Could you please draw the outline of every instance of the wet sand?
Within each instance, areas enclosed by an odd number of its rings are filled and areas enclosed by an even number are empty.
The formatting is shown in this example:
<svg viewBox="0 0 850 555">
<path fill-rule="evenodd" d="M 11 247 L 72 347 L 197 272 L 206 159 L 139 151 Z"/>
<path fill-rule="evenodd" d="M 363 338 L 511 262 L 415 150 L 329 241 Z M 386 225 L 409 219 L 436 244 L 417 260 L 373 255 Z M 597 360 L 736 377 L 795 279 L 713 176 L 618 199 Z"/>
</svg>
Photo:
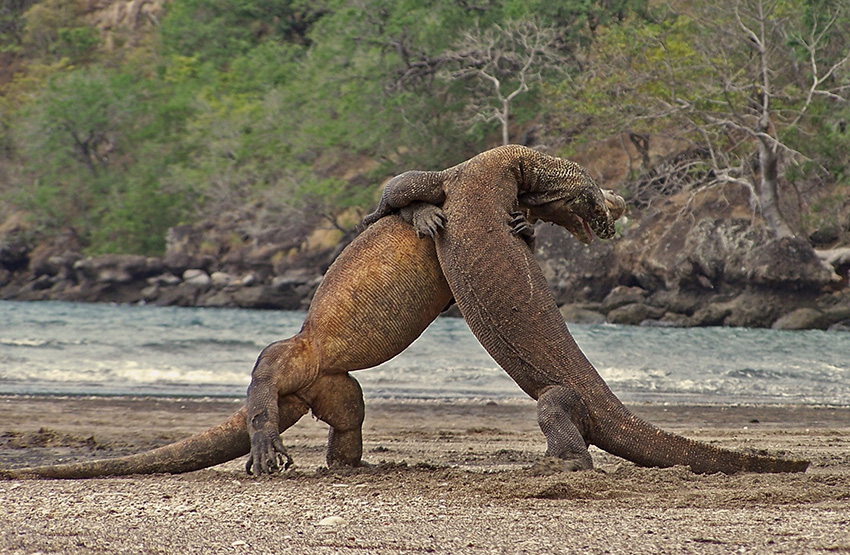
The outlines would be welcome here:
<svg viewBox="0 0 850 555">
<path fill-rule="evenodd" d="M 244 458 L 195 473 L 68 481 L 0 481 L 0 553 L 421 553 L 850 553 L 850 407 L 637 405 L 630 407 L 646 419 L 670 431 L 731 449 L 764 450 L 813 461 L 805 475 L 694 475 L 684 468 L 644 469 L 593 448 L 595 471 L 541 475 L 530 469 L 546 448 L 537 426 L 534 404 L 530 401 L 399 402 L 367 399 L 367 417 L 364 427 L 364 459 L 376 466 L 355 471 L 330 471 L 323 467 L 327 427 L 307 416 L 283 436 L 297 467 L 280 476 L 253 480 L 244 474 Z M 119 455 L 163 445 L 217 424 L 239 408 L 242 400 L 0 397 L 0 468 Z"/>
</svg>

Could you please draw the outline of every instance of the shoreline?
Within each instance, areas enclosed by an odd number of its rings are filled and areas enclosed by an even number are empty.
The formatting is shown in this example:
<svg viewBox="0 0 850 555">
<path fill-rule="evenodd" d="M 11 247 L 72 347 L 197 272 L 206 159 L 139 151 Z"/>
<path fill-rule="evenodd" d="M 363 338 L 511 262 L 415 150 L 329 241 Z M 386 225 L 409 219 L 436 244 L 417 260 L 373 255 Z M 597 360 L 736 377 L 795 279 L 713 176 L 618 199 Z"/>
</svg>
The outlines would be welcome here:
<svg viewBox="0 0 850 555">
<path fill-rule="evenodd" d="M 104 552 L 163 553 L 167 552 L 386 553 L 432 552 L 509 553 L 567 552 L 616 553 L 730 552 L 819 553 L 850 550 L 846 529 L 850 512 L 850 407 L 628 404 L 635 413 L 667 430 L 730 449 L 761 450 L 813 461 L 806 474 L 695 475 L 683 467 L 647 470 L 591 447 L 596 469 L 587 472 L 544 474 L 530 470 L 545 448 L 533 401 L 398 401 L 367 399 L 363 457 L 373 468 L 329 471 L 324 462 L 327 426 L 307 416 L 282 436 L 296 467 L 281 476 L 252 479 L 244 474 L 244 458 L 189 474 L 57 481 L 0 481 L 0 501 L 5 511 L 0 523 L 0 552 Z M 0 467 L 135 453 L 178 440 L 222 421 L 241 406 L 242 399 L 0 397 Z"/>
</svg>

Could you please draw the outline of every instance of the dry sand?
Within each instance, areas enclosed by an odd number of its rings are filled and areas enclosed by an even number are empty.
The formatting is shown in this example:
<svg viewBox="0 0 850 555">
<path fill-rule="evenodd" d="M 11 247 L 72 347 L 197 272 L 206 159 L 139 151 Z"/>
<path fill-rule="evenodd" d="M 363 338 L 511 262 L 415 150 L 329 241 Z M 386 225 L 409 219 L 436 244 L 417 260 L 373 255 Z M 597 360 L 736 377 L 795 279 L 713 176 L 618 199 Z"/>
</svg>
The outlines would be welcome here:
<svg viewBox="0 0 850 555">
<path fill-rule="evenodd" d="M 545 449 L 532 401 L 400 402 L 367 399 L 364 458 L 377 466 L 357 471 L 329 471 L 323 467 L 326 426 L 307 417 L 283 436 L 298 466 L 274 478 L 248 479 L 241 460 L 182 476 L 149 476 L 69 481 L 0 481 L 0 552 L 5 553 L 250 553 L 823 553 L 850 552 L 850 408 L 743 406 L 739 407 L 639 405 L 631 408 L 647 419 L 671 431 L 732 449 L 765 449 L 813 461 L 808 473 L 792 475 L 694 475 L 684 468 L 643 469 L 594 448 L 595 471 L 537 475 L 529 469 Z M 139 451 L 174 441 L 220 422 L 239 407 L 240 400 L 172 400 L 164 399 L 0 397 L 0 467 L 107 456 Z"/>
</svg>

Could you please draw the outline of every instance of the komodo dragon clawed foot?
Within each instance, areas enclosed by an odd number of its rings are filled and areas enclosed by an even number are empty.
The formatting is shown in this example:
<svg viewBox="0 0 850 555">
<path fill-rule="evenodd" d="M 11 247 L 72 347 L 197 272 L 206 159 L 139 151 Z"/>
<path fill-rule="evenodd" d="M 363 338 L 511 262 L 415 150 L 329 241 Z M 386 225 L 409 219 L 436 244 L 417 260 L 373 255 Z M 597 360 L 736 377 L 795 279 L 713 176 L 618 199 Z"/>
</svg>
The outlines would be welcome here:
<svg viewBox="0 0 850 555">
<path fill-rule="evenodd" d="M 435 237 L 439 230 L 444 228 L 446 220 L 445 216 L 441 208 L 433 204 L 421 202 L 415 202 L 399 210 L 399 214 L 404 221 L 412 225 L 415 230 L 418 237 Z"/>
<path fill-rule="evenodd" d="M 275 429 L 272 433 L 262 433 L 254 434 L 251 440 L 252 447 L 251 452 L 246 462 L 246 473 L 252 475 L 273 474 L 290 468 L 293 464 L 293 459 L 286 451 L 279 434 Z"/>
<path fill-rule="evenodd" d="M 563 385 L 556 385 L 544 389 L 539 396 L 537 405 L 538 423 L 547 440 L 546 458 L 560 461 L 560 470 L 565 471 L 585 470 L 593 468 L 593 462 L 588 450 L 588 442 L 585 438 L 587 434 L 589 414 L 581 397 L 575 390 Z M 545 466 L 552 467 L 551 460 Z"/>
</svg>

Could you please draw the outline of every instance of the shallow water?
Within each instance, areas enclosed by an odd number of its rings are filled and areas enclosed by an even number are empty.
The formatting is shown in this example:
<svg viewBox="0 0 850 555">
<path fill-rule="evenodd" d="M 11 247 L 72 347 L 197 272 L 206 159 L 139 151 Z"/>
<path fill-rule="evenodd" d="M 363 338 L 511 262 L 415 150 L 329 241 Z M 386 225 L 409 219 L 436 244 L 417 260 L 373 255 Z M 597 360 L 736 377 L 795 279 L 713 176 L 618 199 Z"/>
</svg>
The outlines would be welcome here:
<svg viewBox="0 0 850 555">
<path fill-rule="evenodd" d="M 255 359 L 265 345 L 297 333 L 305 314 L 301 312 L 83 304 L 56 302 L 30 303 L 0 302 L 0 394 L 215 396 L 244 396 Z M 850 334 L 842 332 L 786 331 L 734 328 L 695 328 L 691 329 L 569 325 L 578 343 L 617 395 L 626 402 L 787 403 L 850 405 Z M 368 397 L 420 399 L 472 398 L 499 399 L 525 396 L 482 348 L 461 319 L 439 318 L 407 351 L 379 367 L 354 373 Z"/>
</svg>

